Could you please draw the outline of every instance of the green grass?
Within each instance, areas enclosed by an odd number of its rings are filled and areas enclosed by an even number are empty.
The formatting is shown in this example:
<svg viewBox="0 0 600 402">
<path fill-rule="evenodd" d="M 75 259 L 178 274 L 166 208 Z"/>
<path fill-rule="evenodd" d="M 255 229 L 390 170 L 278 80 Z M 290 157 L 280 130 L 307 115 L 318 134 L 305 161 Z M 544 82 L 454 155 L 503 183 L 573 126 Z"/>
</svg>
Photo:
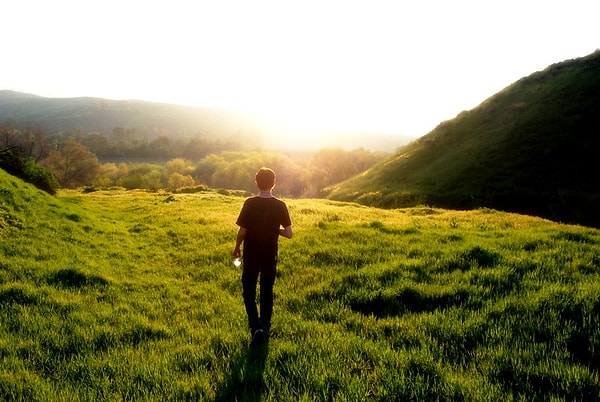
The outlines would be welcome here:
<svg viewBox="0 0 600 402">
<path fill-rule="evenodd" d="M 484 209 L 467 212 L 422 207 L 386 210 L 324 200 L 288 200 L 296 237 L 281 240 L 272 334 L 266 347 L 251 350 L 241 295 L 240 272 L 230 263 L 236 230 L 234 223 L 244 198 L 215 193 L 179 194 L 112 191 L 87 193 L 63 191 L 53 198 L 0 171 L 0 400 L 263 400 L 323 400 L 327 401 L 386 400 L 596 400 L 600 394 L 600 230 L 563 225 L 536 218 Z"/>
</svg>

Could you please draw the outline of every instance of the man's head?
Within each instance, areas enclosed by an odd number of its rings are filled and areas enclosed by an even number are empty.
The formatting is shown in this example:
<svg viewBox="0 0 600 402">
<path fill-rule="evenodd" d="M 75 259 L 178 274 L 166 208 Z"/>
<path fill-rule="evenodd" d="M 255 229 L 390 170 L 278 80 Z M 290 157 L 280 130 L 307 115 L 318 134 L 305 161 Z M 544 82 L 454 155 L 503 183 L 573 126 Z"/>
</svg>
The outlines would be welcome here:
<svg viewBox="0 0 600 402">
<path fill-rule="evenodd" d="M 259 169 L 255 176 L 255 180 L 258 187 L 261 191 L 267 191 L 272 189 L 275 185 L 275 180 L 276 176 L 273 170 L 265 167 Z"/>
</svg>

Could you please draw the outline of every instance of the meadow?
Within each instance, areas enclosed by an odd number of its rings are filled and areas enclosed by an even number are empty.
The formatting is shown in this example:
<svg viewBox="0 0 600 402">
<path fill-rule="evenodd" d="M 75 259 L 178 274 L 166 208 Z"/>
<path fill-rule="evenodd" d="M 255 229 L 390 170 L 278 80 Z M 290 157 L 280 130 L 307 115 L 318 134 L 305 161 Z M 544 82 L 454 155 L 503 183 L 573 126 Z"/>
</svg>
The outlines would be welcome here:
<svg viewBox="0 0 600 402">
<path fill-rule="evenodd" d="M 296 235 L 291 240 L 281 239 L 273 327 L 267 344 L 252 349 L 241 296 L 240 269 L 233 266 L 230 255 L 235 242 L 235 221 L 245 195 L 209 190 L 192 194 L 114 190 L 89 192 L 61 190 L 54 198 L 0 171 L 0 400 L 55 401 L 136 400 L 211 401 L 442 401 L 599 400 L 600 391 L 600 231 L 580 226 L 565 225 L 538 218 L 489 210 L 455 211 L 421 207 L 385 210 L 348 203 L 311 199 L 287 199 Z"/>
</svg>

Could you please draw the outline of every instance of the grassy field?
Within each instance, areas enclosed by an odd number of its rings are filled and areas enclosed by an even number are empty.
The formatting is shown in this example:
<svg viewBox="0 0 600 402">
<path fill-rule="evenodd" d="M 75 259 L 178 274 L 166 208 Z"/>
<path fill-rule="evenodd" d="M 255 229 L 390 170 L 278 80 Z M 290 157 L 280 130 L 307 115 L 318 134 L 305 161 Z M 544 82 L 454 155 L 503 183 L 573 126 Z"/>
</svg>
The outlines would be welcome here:
<svg viewBox="0 0 600 402">
<path fill-rule="evenodd" d="M 237 227 L 234 223 L 244 197 L 213 192 L 182 194 L 106 191 L 87 193 L 66 190 L 53 198 L 0 171 L 0 400 L 179 400 L 318 401 L 399 400 L 427 401 L 598 400 L 600 393 L 600 230 L 556 224 L 546 220 L 490 210 L 466 212 L 423 208 L 385 210 L 322 200 L 288 200 L 296 237 L 281 240 L 272 333 L 266 346 L 252 349 L 241 296 L 240 271 L 230 261 Z"/>
</svg>

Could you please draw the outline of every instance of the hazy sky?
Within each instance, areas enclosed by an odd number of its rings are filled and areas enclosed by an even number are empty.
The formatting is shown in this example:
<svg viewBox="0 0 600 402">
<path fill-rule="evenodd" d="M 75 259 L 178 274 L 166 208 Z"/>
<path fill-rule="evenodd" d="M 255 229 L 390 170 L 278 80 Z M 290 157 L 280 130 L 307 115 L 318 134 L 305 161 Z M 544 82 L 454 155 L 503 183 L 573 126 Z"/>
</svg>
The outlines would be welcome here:
<svg viewBox="0 0 600 402">
<path fill-rule="evenodd" d="M 514 0 L 364 1 L 340 0 L 265 1 L 255 0 L 165 0 L 161 1 L 113 0 L 7 0 L 0 3 L 2 49 L 0 65 L 0 88 L 53 97 L 93 96 L 114 99 L 136 99 L 192 105 L 233 108 L 262 113 L 290 127 L 377 130 L 419 137 L 463 110 L 470 109 L 518 79 L 562 60 L 588 55 L 600 47 L 599 1 L 595 0 L 543 1 Z"/>
</svg>

